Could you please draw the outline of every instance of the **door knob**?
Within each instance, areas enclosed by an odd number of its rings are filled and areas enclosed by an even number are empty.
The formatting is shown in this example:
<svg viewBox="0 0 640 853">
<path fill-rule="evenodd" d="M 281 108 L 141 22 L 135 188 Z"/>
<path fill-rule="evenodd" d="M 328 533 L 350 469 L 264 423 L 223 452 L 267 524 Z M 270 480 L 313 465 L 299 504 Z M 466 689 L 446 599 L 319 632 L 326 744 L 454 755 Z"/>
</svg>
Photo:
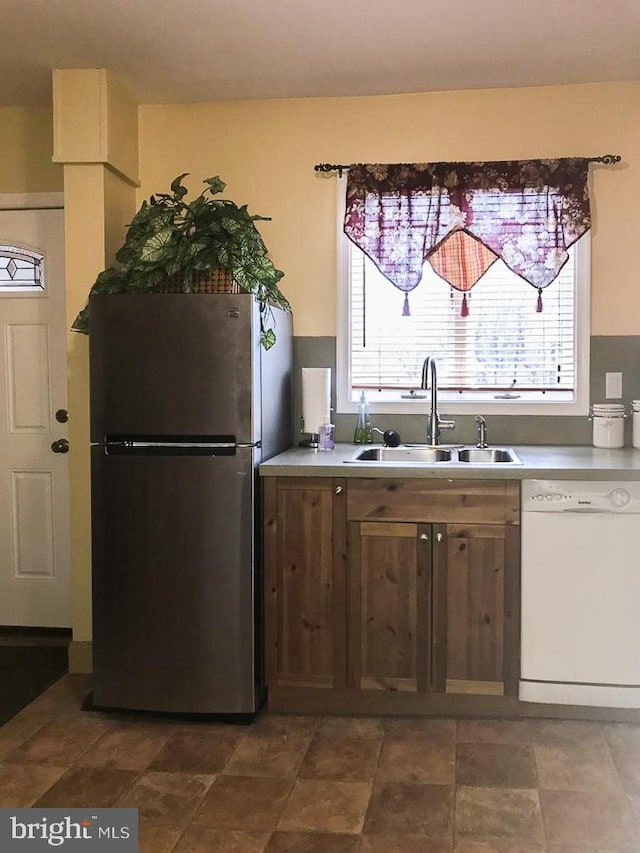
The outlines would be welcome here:
<svg viewBox="0 0 640 853">
<path fill-rule="evenodd" d="M 55 418 L 57 422 L 62 423 L 66 423 L 69 419 L 69 415 L 67 409 L 58 409 L 55 414 Z"/>
<path fill-rule="evenodd" d="M 68 439 L 62 438 L 55 441 L 51 444 L 51 448 L 54 453 L 65 453 L 69 452 L 69 444 Z"/>
</svg>

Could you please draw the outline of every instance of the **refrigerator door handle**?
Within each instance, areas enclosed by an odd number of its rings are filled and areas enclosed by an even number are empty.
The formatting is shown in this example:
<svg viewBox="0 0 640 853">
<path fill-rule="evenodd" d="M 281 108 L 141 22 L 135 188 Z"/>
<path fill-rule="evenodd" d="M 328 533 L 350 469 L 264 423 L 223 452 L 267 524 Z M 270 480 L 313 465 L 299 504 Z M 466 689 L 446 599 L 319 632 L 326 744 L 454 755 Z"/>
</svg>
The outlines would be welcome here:
<svg viewBox="0 0 640 853">
<path fill-rule="evenodd" d="M 252 447 L 256 445 L 243 445 L 234 443 L 178 442 L 158 442 L 124 441 L 122 442 L 106 442 L 101 446 L 105 456 L 208 456 L 212 457 L 219 456 L 234 456 L 239 448 Z"/>
<path fill-rule="evenodd" d="M 155 448 L 180 449 L 184 448 L 189 449 L 193 448 L 216 449 L 233 449 L 240 446 L 234 442 L 210 442 L 188 441 L 137 441 L 116 442 L 112 443 L 112 446 L 119 447 L 129 447 L 133 449 L 140 448 Z M 109 441 L 105 444 L 109 446 Z"/>
</svg>

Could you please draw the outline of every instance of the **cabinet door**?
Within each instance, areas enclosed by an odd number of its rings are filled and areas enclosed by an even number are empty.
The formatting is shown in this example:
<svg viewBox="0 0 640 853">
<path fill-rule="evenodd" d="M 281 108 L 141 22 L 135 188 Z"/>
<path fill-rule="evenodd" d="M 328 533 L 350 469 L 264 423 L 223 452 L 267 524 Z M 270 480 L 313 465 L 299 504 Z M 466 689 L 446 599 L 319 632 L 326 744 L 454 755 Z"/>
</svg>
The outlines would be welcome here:
<svg viewBox="0 0 640 853">
<path fill-rule="evenodd" d="M 430 570 L 431 548 L 429 526 L 412 523 L 363 522 L 350 524 L 349 645 L 349 684 L 352 688 L 403 691 L 423 691 L 428 689 L 430 648 Z"/>
<path fill-rule="evenodd" d="M 452 693 L 471 693 L 501 695 L 505 692 L 505 564 L 507 525 L 469 525 L 449 524 L 439 526 L 434 545 L 435 650 L 434 663 L 436 689 Z"/>
<path fill-rule="evenodd" d="M 345 487 L 343 481 L 329 478 L 266 478 L 265 483 L 265 543 L 266 599 L 265 603 L 266 669 L 267 683 L 275 687 L 312 687 L 327 688 L 344 687 L 346 682 L 345 535 L 344 508 Z"/>
</svg>

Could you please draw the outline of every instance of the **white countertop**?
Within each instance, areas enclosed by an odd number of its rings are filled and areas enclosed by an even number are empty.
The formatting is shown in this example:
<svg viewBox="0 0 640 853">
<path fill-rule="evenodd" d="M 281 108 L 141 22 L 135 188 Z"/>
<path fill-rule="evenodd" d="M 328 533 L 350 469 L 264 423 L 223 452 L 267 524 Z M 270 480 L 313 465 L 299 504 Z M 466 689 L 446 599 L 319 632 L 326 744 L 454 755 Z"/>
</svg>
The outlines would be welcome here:
<svg viewBox="0 0 640 853">
<path fill-rule="evenodd" d="M 522 463 L 484 463 L 480 464 L 455 462 L 402 465 L 372 462 L 352 462 L 353 458 L 364 447 L 341 442 L 332 452 L 294 447 L 261 464 L 259 469 L 262 476 L 289 476 L 441 478 L 460 479 L 478 478 L 495 479 L 559 479 L 640 480 L 640 449 L 628 448 L 606 450 L 587 446 L 532 446 L 500 445 L 513 448 Z M 455 447 L 461 445 L 444 445 Z"/>
</svg>

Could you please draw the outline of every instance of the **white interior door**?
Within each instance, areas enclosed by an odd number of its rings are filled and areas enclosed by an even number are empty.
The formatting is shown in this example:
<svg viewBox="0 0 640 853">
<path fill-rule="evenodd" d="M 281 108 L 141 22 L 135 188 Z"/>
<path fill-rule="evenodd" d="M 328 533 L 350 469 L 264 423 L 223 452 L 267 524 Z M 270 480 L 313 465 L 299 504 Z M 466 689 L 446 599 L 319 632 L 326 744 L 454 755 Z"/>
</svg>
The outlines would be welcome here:
<svg viewBox="0 0 640 853">
<path fill-rule="evenodd" d="M 66 373 L 63 212 L 60 205 L 57 209 L 14 209 L 30 203 L 30 197 L 0 197 L 0 519 L 0 625 L 70 627 L 68 456 L 64 444 L 68 433 L 65 419 L 67 403 Z M 51 206 L 51 198 L 37 200 Z"/>
</svg>

